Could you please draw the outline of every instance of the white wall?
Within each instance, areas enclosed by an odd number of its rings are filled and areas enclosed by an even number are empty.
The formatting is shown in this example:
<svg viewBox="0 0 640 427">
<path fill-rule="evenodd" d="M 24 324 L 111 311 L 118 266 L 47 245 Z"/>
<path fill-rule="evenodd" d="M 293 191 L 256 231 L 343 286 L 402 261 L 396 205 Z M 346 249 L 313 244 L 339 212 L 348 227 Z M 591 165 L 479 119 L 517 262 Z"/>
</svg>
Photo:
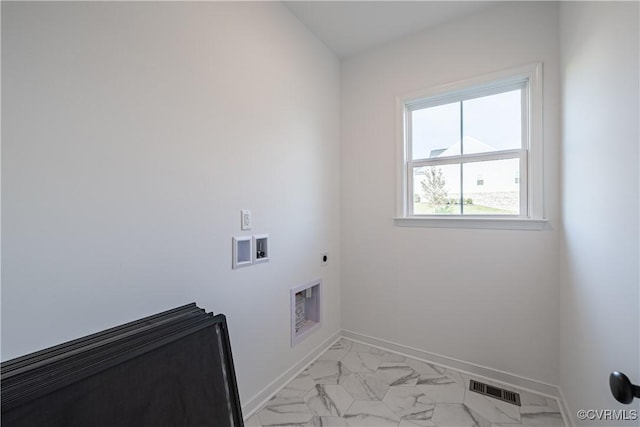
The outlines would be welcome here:
<svg viewBox="0 0 640 427">
<path fill-rule="evenodd" d="M 638 2 L 568 2 L 561 5 L 563 124 L 562 174 L 563 194 L 563 258 L 561 272 L 561 303 L 560 384 L 574 417 L 578 409 L 640 409 L 638 400 L 631 406 L 619 405 L 609 393 L 608 378 L 611 371 L 618 370 L 624 372 L 636 383 L 640 382 L 639 229 L 639 99 L 639 33 L 640 35 Z M 596 421 L 577 424 L 592 425 L 638 425 L 638 421 Z"/>
<path fill-rule="evenodd" d="M 241 397 L 248 399 L 340 328 L 339 161 L 339 62 L 279 3 L 93 3 L 2 3 L 2 359 L 7 359 L 190 302 L 228 317 Z M 289 288 L 323 276 L 326 300 L 323 329 L 293 349 L 289 348 Z M 231 236 L 250 233 L 240 231 L 241 208 L 253 209 L 254 233 L 270 233 L 271 262 L 231 271 Z M 330 252 L 330 266 L 320 267 L 320 252 Z"/>
<path fill-rule="evenodd" d="M 558 176 L 559 96 L 557 3 L 516 3 L 501 5 L 432 29 L 344 61 L 342 67 L 342 279 L 343 327 L 348 330 L 549 383 L 557 383 L 558 333 Z M 394 227 L 396 180 L 396 159 L 395 96 L 537 61 L 544 62 L 544 100 L 545 200 L 549 229 L 544 231 L 514 231 L 406 228 Z"/>
</svg>

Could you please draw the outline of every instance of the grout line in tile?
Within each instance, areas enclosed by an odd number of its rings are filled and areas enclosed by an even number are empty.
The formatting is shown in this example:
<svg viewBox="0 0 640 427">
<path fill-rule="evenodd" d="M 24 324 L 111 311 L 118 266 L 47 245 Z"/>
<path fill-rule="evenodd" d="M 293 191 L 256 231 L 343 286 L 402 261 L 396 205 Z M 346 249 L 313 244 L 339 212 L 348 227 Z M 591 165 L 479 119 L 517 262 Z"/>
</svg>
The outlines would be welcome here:
<svg viewBox="0 0 640 427">
<path fill-rule="evenodd" d="M 457 383 L 462 379 L 463 392 L 461 405 L 468 411 L 465 403 L 469 391 L 466 386 L 469 378 L 476 378 L 485 379 L 490 383 L 503 384 L 513 389 L 525 391 L 538 396 L 550 398 L 558 402 L 557 397 L 515 386 L 508 383 L 447 366 L 440 363 L 431 362 L 430 360 L 417 357 L 383 347 L 342 336 L 336 339 L 294 375 L 291 380 L 283 385 L 251 415 L 257 414 L 272 397 L 275 396 L 303 372 L 316 362 L 332 347 L 341 340 L 349 341 L 352 343 L 357 343 L 389 353 L 399 355 L 411 360 L 415 360 L 436 367 L 444 368 L 443 375 L 449 377 Z M 377 402 L 382 403 L 381 407 L 385 408 L 395 415 L 400 421 L 397 426 L 402 422 L 402 417 L 391 408 L 384 400 L 389 394 L 391 387 L 388 387 L 383 395 Z M 343 412 L 339 417 L 346 421 L 345 416 L 358 400 L 354 400 Z M 341 361 L 350 353 L 353 351 L 351 345 L 344 355 L 332 360 L 337 363 L 342 363 Z M 565 421 L 563 412 L 559 404 L 558 405 L 564 424 L 567 425 Z M 521 424 L 514 423 L 513 427 L 521 427 Z M 434 402 L 434 412 L 439 403 Z M 521 417 L 521 407 L 516 410 Z M 309 407 L 313 416 L 316 416 L 315 412 Z M 356 375 L 356 372 L 352 372 L 351 375 Z M 456 374 L 453 378 L 450 374 Z"/>
</svg>

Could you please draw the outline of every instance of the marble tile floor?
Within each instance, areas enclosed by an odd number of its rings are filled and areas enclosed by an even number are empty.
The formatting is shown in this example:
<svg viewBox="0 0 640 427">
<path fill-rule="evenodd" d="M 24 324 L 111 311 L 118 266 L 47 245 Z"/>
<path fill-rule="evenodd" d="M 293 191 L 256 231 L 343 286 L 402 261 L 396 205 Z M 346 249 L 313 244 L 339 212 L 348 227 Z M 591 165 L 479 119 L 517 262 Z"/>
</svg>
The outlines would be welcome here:
<svg viewBox="0 0 640 427">
<path fill-rule="evenodd" d="M 341 338 L 256 412 L 244 422 L 247 427 L 285 426 L 289 427 L 346 426 L 380 427 L 384 426 L 405 427 L 423 426 L 430 427 L 565 427 L 557 401 L 554 399 L 498 384 L 463 373 Z M 469 391 L 469 382 L 471 378 L 519 392 L 522 406 L 513 405 Z"/>
</svg>

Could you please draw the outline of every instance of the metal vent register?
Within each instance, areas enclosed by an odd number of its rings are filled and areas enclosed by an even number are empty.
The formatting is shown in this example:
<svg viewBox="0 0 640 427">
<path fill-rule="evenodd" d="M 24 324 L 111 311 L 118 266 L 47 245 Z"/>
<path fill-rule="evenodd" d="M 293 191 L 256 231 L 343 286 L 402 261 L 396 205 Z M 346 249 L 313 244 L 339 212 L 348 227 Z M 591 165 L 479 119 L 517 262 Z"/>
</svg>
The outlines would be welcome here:
<svg viewBox="0 0 640 427">
<path fill-rule="evenodd" d="M 472 391 L 491 397 L 516 405 L 521 407 L 520 397 L 519 393 L 514 392 L 510 391 L 473 380 L 470 380 L 470 391 Z"/>
</svg>

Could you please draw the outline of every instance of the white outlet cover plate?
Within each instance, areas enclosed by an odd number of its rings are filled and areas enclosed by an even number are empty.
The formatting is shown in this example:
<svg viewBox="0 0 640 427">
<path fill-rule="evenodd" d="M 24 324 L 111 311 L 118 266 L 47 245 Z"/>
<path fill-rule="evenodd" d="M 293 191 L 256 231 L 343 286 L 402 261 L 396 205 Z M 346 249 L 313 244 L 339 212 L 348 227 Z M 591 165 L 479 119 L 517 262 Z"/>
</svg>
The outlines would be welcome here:
<svg viewBox="0 0 640 427">
<path fill-rule="evenodd" d="M 251 212 L 249 209 L 245 209 L 241 210 L 241 230 L 251 230 L 252 225 L 252 221 Z"/>
</svg>

